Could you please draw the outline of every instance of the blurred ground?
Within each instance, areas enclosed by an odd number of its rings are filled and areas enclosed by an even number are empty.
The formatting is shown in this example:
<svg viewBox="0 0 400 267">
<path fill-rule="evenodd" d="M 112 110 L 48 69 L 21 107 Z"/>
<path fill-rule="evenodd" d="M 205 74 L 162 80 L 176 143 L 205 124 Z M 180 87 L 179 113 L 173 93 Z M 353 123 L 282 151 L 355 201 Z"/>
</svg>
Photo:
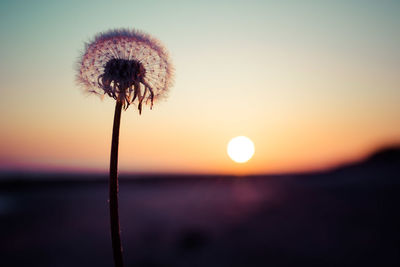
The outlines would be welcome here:
<svg viewBox="0 0 400 267">
<path fill-rule="evenodd" d="M 362 162 L 319 173 L 262 177 L 162 176 L 130 177 L 121 175 L 120 194 L 120 208 L 123 246 L 126 266 L 343 266 L 400 266 L 400 220 L 398 214 L 400 205 L 400 149 L 388 149 L 377 153 Z M 104 177 L 51 176 L 3 174 L 0 184 L 0 252 L 1 266 L 39 266 L 43 267 L 68 266 L 113 266 L 111 248 L 107 199 L 108 185 Z"/>
</svg>

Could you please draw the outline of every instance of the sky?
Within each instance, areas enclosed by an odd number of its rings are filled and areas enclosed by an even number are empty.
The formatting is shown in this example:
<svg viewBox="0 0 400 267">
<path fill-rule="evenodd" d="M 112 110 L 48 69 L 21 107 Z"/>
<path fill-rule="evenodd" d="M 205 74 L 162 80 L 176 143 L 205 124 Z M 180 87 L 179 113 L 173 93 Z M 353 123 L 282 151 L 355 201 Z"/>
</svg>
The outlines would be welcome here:
<svg viewBox="0 0 400 267">
<path fill-rule="evenodd" d="M 108 168 L 115 100 L 110 98 L 102 100 L 96 96 L 84 94 L 75 81 L 76 65 L 85 45 L 96 33 L 118 28 L 133 28 L 142 30 L 158 38 L 168 50 L 175 67 L 175 84 L 165 101 L 157 102 L 152 110 L 145 106 L 141 116 L 133 107 L 122 113 L 119 164 L 121 172 L 158 173 L 264 174 L 322 169 L 360 158 L 380 146 L 400 142 L 400 1 L 212 1 L 12 1 L 2 0 L 0 4 L 0 170 L 106 172 Z M 255 154 L 251 160 L 243 164 L 234 163 L 227 155 L 226 148 L 230 139 L 240 135 L 248 136 L 255 144 Z"/>
</svg>

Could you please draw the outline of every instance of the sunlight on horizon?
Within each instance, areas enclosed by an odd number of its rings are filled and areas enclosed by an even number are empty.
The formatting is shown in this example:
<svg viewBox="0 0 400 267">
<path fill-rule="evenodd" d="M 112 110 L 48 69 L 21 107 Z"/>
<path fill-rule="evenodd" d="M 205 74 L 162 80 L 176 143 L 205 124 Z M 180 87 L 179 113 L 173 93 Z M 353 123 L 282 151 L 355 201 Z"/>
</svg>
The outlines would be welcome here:
<svg viewBox="0 0 400 267">
<path fill-rule="evenodd" d="M 167 99 L 155 103 L 152 111 L 145 105 L 141 117 L 134 108 L 122 113 L 119 161 L 121 172 L 163 172 L 237 174 L 272 173 L 321 169 L 360 158 L 382 145 L 400 143 L 400 96 L 398 71 L 400 67 L 400 2 L 370 3 L 353 1 L 318 3 L 277 3 L 258 1 L 148 2 L 138 5 L 136 1 L 110 6 L 107 1 L 98 1 L 95 5 L 85 1 L 73 3 L 30 2 L 23 5 L 12 1 L 1 1 L 0 6 L 0 32 L 2 39 L 0 74 L 2 97 L 0 101 L 0 170 L 87 170 L 104 171 L 108 170 L 114 100 L 106 98 L 102 101 L 94 95 L 85 96 L 75 83 L 75 65 L 83 44 L 98 32 L 121 27 L 132 27 L 143 30 L 159 38 L 168 49 L 176 70 L 176 81 Z M 257 155 L 244 164 L 236 164 L 226 155 L 226 144 L 236 133 L 250 137 L 257 146 Z M 86 16 L 89 9 L 94 16 Z"/>
<path fill-rule="evenodd" d="M 245 163 L 250 160 L 253 156 L 255 151 L 254 144 L 248 137 L 244 136 L 239 136 L 232 138 L 229 142 L 227 146 L 227 153 L 232 160 L 237 163 Z"/>
</svg>

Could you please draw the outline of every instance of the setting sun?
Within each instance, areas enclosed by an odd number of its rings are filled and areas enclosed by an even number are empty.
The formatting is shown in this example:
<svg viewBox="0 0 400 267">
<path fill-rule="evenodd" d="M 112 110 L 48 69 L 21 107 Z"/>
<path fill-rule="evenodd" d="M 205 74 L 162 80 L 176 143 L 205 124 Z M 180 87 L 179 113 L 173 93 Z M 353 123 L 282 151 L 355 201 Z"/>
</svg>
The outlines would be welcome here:
<svg viewBox="0 0 400 267">
<path fill-rule="evenodd" d="M 234 161 L 238 163 L 242 163 L 246 162 L 251 159 L 255 151 L 253 142 L 247 137 L 243 136 L 239 136 L 230 140 L 227 147 L 227 152 L 230 158 Z"/>
</svg>

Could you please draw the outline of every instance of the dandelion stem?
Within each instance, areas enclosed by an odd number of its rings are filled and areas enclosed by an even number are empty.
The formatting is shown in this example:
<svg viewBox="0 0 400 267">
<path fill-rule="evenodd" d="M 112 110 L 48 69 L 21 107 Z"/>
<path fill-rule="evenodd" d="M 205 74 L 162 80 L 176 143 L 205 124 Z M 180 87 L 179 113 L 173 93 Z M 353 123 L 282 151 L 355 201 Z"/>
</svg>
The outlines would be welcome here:
<svg viewBox="0 0 400 267">
<path fill-rule="evenodd" d="M 123 265 L 122 250 L 120 232 L 119 214 L 118 207 L 118 154 L 119 138 L 120 122 L 122 106 L 123 106 L 122 102 L 119 98 L 116 103 L 113 126 L 112 142 L 111 146 L 110 167 L 109 194 L 110 215 L 111 235 L 113 252 L 115 267 L 122 267 Z"/>
</svg>

